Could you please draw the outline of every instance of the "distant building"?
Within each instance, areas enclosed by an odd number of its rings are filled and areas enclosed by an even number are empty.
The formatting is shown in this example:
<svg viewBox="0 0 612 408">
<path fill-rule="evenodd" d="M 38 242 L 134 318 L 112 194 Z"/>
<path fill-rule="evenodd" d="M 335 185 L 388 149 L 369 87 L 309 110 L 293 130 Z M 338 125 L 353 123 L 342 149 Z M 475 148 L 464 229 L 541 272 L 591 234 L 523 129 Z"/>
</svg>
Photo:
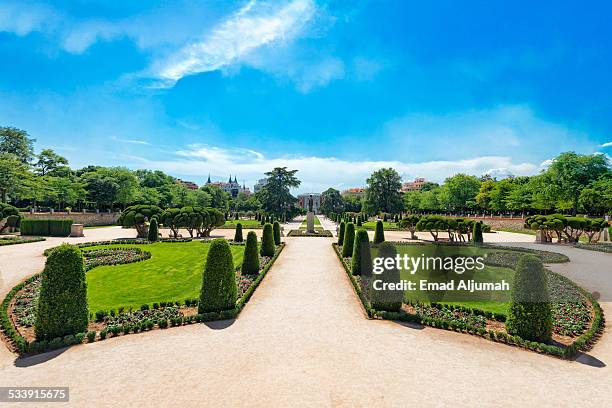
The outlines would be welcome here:
<svg viewBox="0 0 612 408">
<path fill-rule="evenodd" d="M 232 181 L 231 174 L 228 181 L 229 182 L 212 182 L 209 175 L 206 185 L 216 186 L 227 193 L 233 198 L 237 197 L 239 193 L 243 192 L 250 195 L 250 191 L 245 185 L 241 186 L 238 182 L 236 177 L 236 175 Z"/>
<path fill-rule="evenodd" d="M 401 190 L 402 192 L 417 191 L 421 190 L 422 186 L 427 182 L 425 178 L 415 178 L 413 182 L 407 182 L 402 184 Z"/>
<path fill-rule="evenodd" d="M 360 198 L 365 196 L 366 192 L 365 188 L 351 188 L 344 190 L 341 194 L 342 197 L 353 196 Z"/>
<path fill-rule="evenodd" d="M 197 184 L 193 182 L 189 181 L 185 181 L 180 179 L 178 179 L 175 181 L 179 184 L 181 184 L 188 189 L 192 190 L 196 190 L 199 188 Z"/>
<path fill-rule="evenodd" d="M 321 203 L 321 193 L 307 193 L 298 195 L 298 206 L 306 210 L 310 209 L 309 208 L 309 199 L 312 195 L 313 204 L 312 209 L 314 214 L 318 214 L 320 209 Z"/>
<path fill-rule="evenodd" d="M 267 184 L 267 179 L 263 178 L 265 179 L 259 179 L 255 185 L 254 188 L 254 192 L 257 193 Z"/>
</svg>

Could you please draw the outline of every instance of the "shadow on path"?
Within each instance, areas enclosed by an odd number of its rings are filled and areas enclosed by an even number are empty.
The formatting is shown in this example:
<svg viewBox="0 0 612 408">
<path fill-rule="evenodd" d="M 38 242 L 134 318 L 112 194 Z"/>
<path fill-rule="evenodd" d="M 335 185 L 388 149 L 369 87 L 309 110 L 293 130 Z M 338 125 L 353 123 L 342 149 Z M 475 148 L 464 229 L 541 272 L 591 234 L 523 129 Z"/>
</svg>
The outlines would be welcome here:
<svg viewBox="0 0 612 408">
<path fill-rule="evenodd" d="M 422 330 L 426 327 L 425 326 L 419 323 L 409 322 L 395 321 L 391 321 L 394 323 L 398 325 L 413 329 L 418 330 Z"/>
<path fill-rule="evenodd" d="M 591 355 L 583 353 L 579 353 L 575 359 L 576 362 L 593 367 L 597 368 L 601 368 L 606 367 L 606 364 L 602 361 Z"/>
<path fill-rule="evenodd" d="M 205 325 L 211 329 L 216 330 L 221 330 L 225 329 L 229 327 L 235 323 L 236 319 L 230 319 L 226 320 L 220 320 L 216 321 L 204 322 Z"/>
<path fill-rule="evenodd" d="M 68 349 L 68 347 L 63 347 L 63 348 L 44 353 L 22 358 L 22 357 L 16 359 L 14 365 L 21 368 L 29 367 L 44 363 L 55 358 L 60 355 Z"/>
</svg>

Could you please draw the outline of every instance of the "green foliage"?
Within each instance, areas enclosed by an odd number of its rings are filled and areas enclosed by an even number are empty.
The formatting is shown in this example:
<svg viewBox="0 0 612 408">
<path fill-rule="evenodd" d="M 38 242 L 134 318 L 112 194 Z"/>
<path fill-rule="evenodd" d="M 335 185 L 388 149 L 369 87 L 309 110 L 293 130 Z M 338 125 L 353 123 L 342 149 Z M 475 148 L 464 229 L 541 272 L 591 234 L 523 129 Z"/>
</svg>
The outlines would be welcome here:
<svg viewBox="0 0 612 408">
<path fill-rule="evenodd" d="M 236 226 L 235 231 L 234 242 L 243 242 L 242 225 L 241 223 L 237 223 Z"/>
<path fill-rule="evenodd" d="M 337 242 L 338 246 L 343 246 L 345 231 L 345 225 L 346 225 L 344 221 L 341 221 L 339 225 L 338 236 L 338 240 Z"/>
<path fill-rule="evenodd" d="M 31 139 L 26 131 L 12 127 L 0 127 L 0 153 L 11 154 L 18 158 L 19 161 L 23 163 L 28 163 L 33 156 L 33 144 L 36 139 Z"/>
<path fill-rule="evenodd" d="M 289 189 L 299 187 L 300 182 L 295 175 L 298 170 L 289 170 L 285 167 L 275 167 L 272 171 L 265 173 L 266 177 L 266 185 L 256 194 L 266 212 L 280 216 L 288 210 L 294 211 L 296 200 L 291 194 Z"/>
<path fill-rule="evenodd" d="M 483 239 L 482 222 L 475 222 L 473 228 L 473 242 L 476 243 L 483 243 L 484 241 Z"/>
<path fill-rule="evenodd" d="M 390 284 L 396 284 L 400 282 L 400 272 L 397 268 L 394 261 L 392 268 L 383 267 L 382 273 L 373 275 L 371 281 L 371 286 L 369 291 L 370 295 L 371 304 L 374 309 L 384 311 L 397 311 L 401 308 L 403 300 L 403 290 L 391 290 L 387 285 L 386 287 L 375 285 L 375 281 L 379 280 L 383 283 Z M 377 257 L 382 258 L 395 258 L 397 254 L 395 246 L 388 242 L 384 242 L 379 245 L 378 250 Z"/>
<path fill-rule="evenodd" d="M 150 223 L 148 233 L 148 241 L 152 242 L 156 242 L 159 238 L 159 234 L 158 223 L 156 218 L 153 218 Z"/>
<path fill-rule="evenodd" d="M 21 221 L 20 225 L 21 235 L 49 236 L 66 237 L 70 235 L 71 230 L 72 220 L 48 219 L 28 219 L 26 218 Z"/>
<path fill-rule="evenodd" d="M 121 214 L 118 220 L 118 224 L 127 227 L 135 227 L 139 238 L 147 238 L 148 230 L 146 223 L 155 218 L 159 218 L 162 211 L 159 207 L 152 205 L 135 205 L 126 208 Z"/>
<path fill-rule="evenodd" d="M 266 256 L 273 257 L 275 250 L 275 245 L 273 229 L 272 225 L 269 222 L 264 225 L 262 238 L 261 255 Z"/>
<path fill-rule="evenodd" d="M 257 245 L 257 236 L 254 231 L 250 231 L 247 235 L 247 239 L 244 251 L 244 255 L 243 262 L 241 270 L 243 274 L 251 275 L 255 275 L 259 273 L 259 255 Z"/>
<path fill-rule="evenodd" d="M 359 229 L 356 233 L 353 248 L 351 262 L 351 270 L 353 275 L 358 276 L 356 275 L 371 276 L 371 271 L 372 263 L 368 233 L 365 229 Z"/>
<path fill-rule="evenodd" d="M 383 222 L 383 221 L 377 221 L 376 224 L 375 232 L 374 236 L 373 241 L 376 245 L 385 241 Z"/>
<path fill-rule="evenodd" d="M 351 257 L 352 255 L 354 243 L 355 235 L 355 225 L 350 221 L 345 228 L 345 232 L 343 241 L 342 252 L 343 257 Z"/>
<path fill-rule="evenodd" d="M 400 191 L 402 185 L 400 176 L 393 168 L 384 168 L 374 172 L 367 180 L 366 202 L 368 205 L 367 213 L 371 210 L 376 213 L 381 212 L 389 212 L 393 213 L 400 212 L 403 208 L 402 197 Z"/>
<path fill-rule="evenodd" d="M 509 334 L 517 335 L 524 339 L 533 341 L 546 342 L 551 339 L 552 329 L 552 311 L 548 292 L 546 275 L 541 259 L 531 255 L 522 256 L 517 264 L 512 295 L 512 300 L 506 322 L 506 329 Z"/>
<path fill-rule="evenodd" d="M 275 245 L 280 245 L 281 243 L 281 234 L 280 225 L 278 221 L 274 221 L 273 225 L 273 229 L 274 241 Z"/>
<path fill-rule="evenodd" d="M 76 247 L 65 244 L 51 251 L 48 257 L 43 271 L 35 327 L 36 339 L 41 340 L 49 340 L 56 337 L 85 332 L 88 322 L 87 289 L 83 257 L 80 250 Z"/>
<path fill-rule="evenodd" d="M 198 306 L 198 313 L 220 312 L 226 310 L 230 310 L 235 308 L 237 297 L 237 287 L 235 277 L 235 270 L 231 250 L 229 245 L 225 239 L 220 238 L 212 241 L 207 257 L 202 279 L 202 285 L 200 299 Z"/>
<path fill-rule="evenodd" d="M 330 187 L 321 194 L 321 201 L 322 203 L 320 208 L 323 213 L 327 215 L 335 215 L 334 213 L 342 212 L 344 209 L 344 204 L 343 199 L 339 191 Z"/>
</svg>

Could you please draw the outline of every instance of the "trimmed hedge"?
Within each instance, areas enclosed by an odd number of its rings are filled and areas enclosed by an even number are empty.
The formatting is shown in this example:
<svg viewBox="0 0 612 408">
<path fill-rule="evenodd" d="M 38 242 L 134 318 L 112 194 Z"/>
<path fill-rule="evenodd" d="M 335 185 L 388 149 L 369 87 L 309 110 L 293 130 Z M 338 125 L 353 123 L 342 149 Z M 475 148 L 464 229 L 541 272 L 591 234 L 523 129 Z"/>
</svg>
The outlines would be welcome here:
<svg viewBox="0 0 612 408">
<path fill-rule="evenodd" d="M 243 261 L 242 265 L 241 270 L 243 274 L 251 275 L 255 275 L 259 273 L 259 267 L 260 267 L 258 250 L 257 245 L 257 236 L 254 231 L 251 231 L 247 234 L 247 238 L 244 253 Z"/>
<path fill-rule="evenodd" d="M 58 337 L 85 332 L 88 324 L 87 289 L 85 274 L 84 260 L 80 249 L 70 245 L 64 244 L 51 252 L 47 259 L 42 275 L 41 287 L 35 326 L 36 340 L 49 340 Z"/>
<path fill-rule="evenodd" d="M 338 239 L 337 243 L 339 246 L 343 246 L 344 237 L 345 231 L 345 222 L 343 221 L 341 221 L 339 227 L 338 235 Z"/>
<path fill-rule="evenodd" d="M 385 289 L 375 290 L 373 285 L 369 290 L 371 300 L 371 304 L 374 309 L 382 311 L 400 311 L 403 301 L 403 290 L 393 290 Z M 378 279 L 385 283 L 400 283 L 400 272 L 395 265 L 390 268 L 383 268 L 383 273 L 372 277 L 372 284 Z M 391 243 L 383 242 L 378 246 L 378 257 L 383 258 L 395 258 L 397 254 L 395 246 Z"/>
<path fill-rule="evenodd" d="M 374 233 L 373 243 L 377 244 L 381 243 L 385 241 L 384 230 L 383 222 L 379 220 L 379 221 L 376 222 L 375 235 Z"/>
<path fill-rule="evenodd" d="M 367 231 L 363 229 L 359 229 L 356 234 L 353 247 L 351 262 L 351 268 L 352 274 L 356 276 L 361 275 L 367 276 L 371 275 L 372 267 L 372 262 L 368 235 Z"/>
<path fill-rule="evenodd" d="M 275 246 L 272 223 L 266 223 L 264 226 L 262 238 L 261 253 L 262 256 L 273 256 L 275 251 Z"/>
<path fill-rule="evenodd" d="M 351 221 L 345 226 L 345 231 L 342 249 L 344 250 L 342 252 L 343 257 L 351 257 L 352 255 L 354 243 L 355 235 L 355 226 Z"/>
<path fill-rule="evenodd" d="M 472 239 L 474 243 L 484 243 L 483 236 L 482 222 L 479 221 L 474 223 L 473 230 L 473 234 Z"/>
<path fill-rule="evenodd" d="M 159 234 L 158 223 L 156 218 L 153 218 L 150 222 L 148 233 L 148 241 L 152 242 L 156 242 L 159 238 Z"/>
<path fill-rule="evenodd" d="M 28 218 L 21 220 L 20 227 L 21 235 L 28 236 L 26 235 L 35 236 L 47 236 L 66 237 L 70 235 L 71 229 L 73 222 L 72 220 L 42 219 L 29 219 Z"/>
<path fill-rule="evenodd" d="M 219 312 L 234 309 L 237 297 L 237 287 L 235 277 L 235 270 L 231 250 L 229 245 L 225 239 L 221 238 L 212 240 L 208 253 L 205 267 L 203 273 L 200 300 L 198 306 L 198 313 Z"/>
<path fill-rule="evenodd" d="M 275 245 L 280 245 L 281 243 L 281 234 L 280 225 L 278 221 L 274 221 L 273 226 L 273 233 Z"/>
<path fill-rule="evenodd" d="M 542 342 L 546 342 L 551 339 L 552 331 L 552 313 L 547 286 L 546 276 L 542 262 L 539 258 L 531 255 L 521 256 L 517 264 L 511 303 L 506 322 L 506 329 L 509 334 L 517 335 L 526 340 Z"/>
<path fill-rule="evenodd" d="M 241 223 L 237 223 L 235 229 L 234 243 L 235 242 L 243 242 L 242 225 Z"/>
</svg>

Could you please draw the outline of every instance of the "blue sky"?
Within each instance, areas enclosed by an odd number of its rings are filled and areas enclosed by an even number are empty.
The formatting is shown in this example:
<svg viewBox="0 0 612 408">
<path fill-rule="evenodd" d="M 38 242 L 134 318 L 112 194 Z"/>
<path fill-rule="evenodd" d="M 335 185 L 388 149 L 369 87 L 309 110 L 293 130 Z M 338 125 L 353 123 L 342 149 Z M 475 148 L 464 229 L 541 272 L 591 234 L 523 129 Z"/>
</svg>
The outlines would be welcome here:
<svg viewBox="0 0 612 408">
<path fill-rule="evenodd" d="M 173 175 L 202 183 L 211 172 L 213 178 L 226 179 L 230 173 L 251 185 L 269 169 L 279 165 L 300 169 L 301 191 L 319 191 L 330 186 L 340 188 L 363 185 L 368 174 L 382 166 L 394 166 L 406 180 L 422 175 L 437 182 L 456 172 L 524 175 L 537 173 L 548 160 L 563 151 L 612 153 L 612 26 L 608 21 L 612 8 L 607 2 L 583 2 L 389 1 L 317 1 L 313 0 L 257 1 L 145 1 L 115 2 L 82 0 L 38 2 L 4 0 L 0 4 L 0 125 L 22 127 L 38 140 L 37 148 L 53 147 L 76 167 L 94 164 L 160 169 Z"/>
</svg>

